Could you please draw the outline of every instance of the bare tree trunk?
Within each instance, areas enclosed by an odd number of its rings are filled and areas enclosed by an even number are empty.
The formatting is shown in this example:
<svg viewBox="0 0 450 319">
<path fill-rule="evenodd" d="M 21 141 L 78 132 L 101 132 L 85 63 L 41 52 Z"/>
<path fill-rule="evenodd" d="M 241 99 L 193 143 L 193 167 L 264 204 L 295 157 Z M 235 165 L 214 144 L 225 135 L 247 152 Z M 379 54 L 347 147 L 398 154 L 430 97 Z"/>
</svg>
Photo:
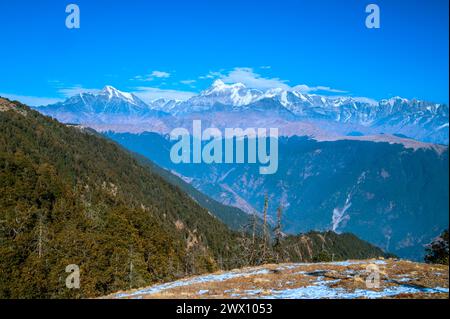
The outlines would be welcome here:
<svg viewBox="0 0 450 319">
<path fill-rule="evenodd" d="M 252 244 L 254 247 L 255 243 L 256 230 L 257 224 L 256 226 L 257 222 L 257 217 L 256 212 L 253 212 L 253 217 L 252 234 Z"/>
<path fill-rule="evenodd" d="M 133 285 L 133 267 L 134 269 L 133 260 L 133 247 L 131 244 L 130 249 L 130 257 L 129 274 L 129 281 L 130 289 L 132 289 Z"/>
<path fill-rule="evenodd" d="M 274 231 L 275 233 L 275 241 L 274 248 L 276 255 L 276 259 L 278 263 L 280 258 L 280 253 L 282 253 L 281 249 L 282 233 L 282 208 L 281 203 L 277 210 L 277 225 Z"/>
<path fill-rule="evenodd" d="M 42 213 L 40 213 L 39 218 L 39 226 L 38 243 L 38 257 L 41 258 L 42 256 L 42 232 L 43 234 L 42 226 L 43 228 L 42 221 Z"/>
<path fill-rule="evenodd" d="M 263 264 L 266 258 L 267 248 L 268 240 L 267 225 L 267 221 L 268 201 L 268 195 L 266 194 L 265 196 L 263 214 Z"/>
</svg>

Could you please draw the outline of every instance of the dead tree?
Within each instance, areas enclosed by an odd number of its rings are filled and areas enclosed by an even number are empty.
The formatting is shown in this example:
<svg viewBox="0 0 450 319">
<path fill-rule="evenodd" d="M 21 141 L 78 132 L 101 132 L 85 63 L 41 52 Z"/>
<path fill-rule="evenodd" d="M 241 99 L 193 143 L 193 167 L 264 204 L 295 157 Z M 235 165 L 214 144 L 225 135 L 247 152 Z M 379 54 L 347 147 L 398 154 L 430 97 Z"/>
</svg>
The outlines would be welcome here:
<svg viewBox="0 0 450 319">
<path fill-rule="evenodd" d="M 267 237 L 269 236 L 268 231 L 267 223 L 268 203 L 268 196 L 266 193 L 264 201 L 263 216 L 263 241 L 262 258 L 261 263 L 265 263 L 267 259 L 267 251 L 269 238 Z"/>
<path fill-rule="evenodd" d="M 281 252 L 282 231 L 282 206 L 280 205 L 277 210 L 277 223 L 275 228 L 274 229 L 275 242 L 274 243 L 274 250 L 276 254 L 276 258 L 277 262 L 279 261 Z"/>
<path fill-rule="evenodd" d="M 133 245 L 130 245 L 129 252 L 129 286 L 131 290 L 133 287 L 133 272 L 134 268 L 133 261 Z"/>
<path fill-rule="evenodd" d="M 253 212 L 252 217 L 252 244 L 254 247 L 255 243 L 256 235 L 257 221 L 257 217 L 256 212 Z"/>
<path fill-rule="evenodd" d="M 282 225 L 281 227 L 282 219 L 282 209 L 281 205 L 280 205 L 277 210 L 277 223 L 275 228 L 274 229 L 275 241 L 274 246 L 278 246 L 281 244 L 282 234 Z"/>
</svg>

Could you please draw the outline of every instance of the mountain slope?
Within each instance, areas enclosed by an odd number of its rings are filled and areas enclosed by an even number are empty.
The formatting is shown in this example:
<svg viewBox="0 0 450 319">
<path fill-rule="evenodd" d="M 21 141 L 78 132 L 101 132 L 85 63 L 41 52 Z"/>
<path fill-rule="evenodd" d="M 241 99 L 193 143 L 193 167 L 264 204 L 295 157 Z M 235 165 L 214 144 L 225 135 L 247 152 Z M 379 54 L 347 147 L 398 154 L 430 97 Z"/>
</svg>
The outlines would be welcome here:
<svg viewBox="0 0 450 319">
<path fill-rule="evenodd" d="M 138 286 L 149 282 L 181 277 L 193 273 L 200 273 L 218 268 L 217 259 L 221 261 L 221 267 L 232 267 L 233 243 L 235 235 L 225 226 L 178 189 L 151 172 L 114 143 L 74 127 L 67 127 L 22 105 L 0 100 L 2 107 L 0 114 L 0 187 L 1 191 L 0 258 L 0 296 L 5 298 L 18 297 L 67 297 L 100 295 L 119 288 Z M 64 285 L 65 267 L 70 264 L 78 264 L 82 273 L 80 290 L 67 290 Z"/>
<path fill-rule="evenodd" d="M 237 231 L 241 231 L 245 226 L 251 222 L 251 216 L 240 209 L 232 206 L 226 206 L 202 193 L 178 176 L 154 164 L 146 158 L 140 155 L 136 154 L 136 156 L 144 165 L 148 165 L 151 169 L 154 172 L 170 183 L 178 187 L 186 193 L 202 207 L 206 209 L 212 213 L 233 230 Z"/>
<path fill-rule="evenodd" d="M 279 143 L 279 169 L 274 175 L 259 175 L 258 165 L 243 164 L 173 164 L 170 160 L 169 152 L 173 142 L 157 134 L 120 134 L 111 132 L 106 135 L 124 146 L 151 159 L 158 165 L 177 172 L 199 190 L 224 204 L 238 207 L 250 213 L 255 210 L 260 212 L 265 194 L 269 195 L 271 206 L 269 211 L 270 217 L 274 220 L 278 203 L 284 204 L 284 230 L 293 233 L 304 232 L 312 229 L 354 233 L 359 237 L 402 257 L 422 260 L 424 252 L 423 246 L 448 226 L 448 148 L 441 146 L 430 147 L 423 145 L 406 147 L 401 144 L 392 144 L 367 140 L 342 140 L 321 142 L 303 137 L 280 138 Z"/>
<path fill-rule="evenodd" d="M 232 232 L 223 224 L 176 187 L 168 183 L 149 168 L 149 164 L 144 165 L 115 143 L 101 137 L 94 131 L 75 126 L 66 126 L 46 117 L 17 102 L 12 103 L 0 97 L 0 298 L 52 298 L 98 296 L 122 289 L 126 289 L 179 278 L 189 275 L 240 266 L 245 266 L 242 243 L 249 240 L 245 235 Z M 381 250 L 363 242 L 341 255 L 340 235 L 327 246 L 327 251 L 343 258 L 358 256 L 365 258 L 377 257 L 384 254 Z M 80 266 L 81 285 L 78 291 L 65 288 L 66 267 L 73 264 Z M 286 243 L 286 259 L 296 261 L 307 260 L 306 256 L 291 255 L 288 248 L 297 241 L 291 238 Z M 322 252 L 313 248 L 314 255 Z"/>
<path fill-rule="evenodd" d="M 317 231 L 310 231 L 310 232 L 293 236 L 287 236 L 282 243 L 286 255 L 289 256 L 289 260 L 309 262 L 323 262 L 336 260 L 357 259 L 365 259 L 367 255 L 382 257 L 393 256 L 385 253 L 381 249 L 367 242 L 362 240 L 350 233 L 345 233 L 339 234 L 332 231 L 319 232 Z"/>
</svg>

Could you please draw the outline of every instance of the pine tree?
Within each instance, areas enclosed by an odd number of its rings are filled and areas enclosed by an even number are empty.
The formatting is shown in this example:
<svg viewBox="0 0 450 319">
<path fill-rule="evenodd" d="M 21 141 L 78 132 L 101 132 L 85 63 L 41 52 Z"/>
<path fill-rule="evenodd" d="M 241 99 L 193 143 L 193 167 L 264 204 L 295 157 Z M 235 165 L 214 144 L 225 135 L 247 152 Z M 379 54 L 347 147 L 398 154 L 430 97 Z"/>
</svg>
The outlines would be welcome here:
<svg viewBox="0 0 450 319">
<path fill-rule="evenodd" d="M 432 241 L 428 246 L 426 250 L 427 253 L 425 257 L 425 262 L 429 263 L 438 264 L 442 264 L 449 265 L 449 233 L 446 229 L 440 236 Z"/>
</svg>

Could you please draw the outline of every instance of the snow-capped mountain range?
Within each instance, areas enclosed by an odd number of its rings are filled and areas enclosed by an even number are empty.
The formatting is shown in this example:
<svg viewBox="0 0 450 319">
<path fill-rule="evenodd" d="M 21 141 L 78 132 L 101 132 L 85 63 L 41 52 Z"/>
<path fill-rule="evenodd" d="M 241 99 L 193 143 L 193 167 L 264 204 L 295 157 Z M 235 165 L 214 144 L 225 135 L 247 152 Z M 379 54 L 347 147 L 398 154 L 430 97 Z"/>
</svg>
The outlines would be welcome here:
<svg viewBox="0 0 450 319">
<path fill-rule="evenodd" d="M 144 116 L 162 114 L 162 112 L 156 111 L 152 111 L 148 105 L 136 96 L 134 94 L 122 92 L 110 86 L 105 86 L 104 89 L 95 93 L 88 92 L 84 93 L 80 93 L 67 99 L 66 101 L 38 108 L 44 112 L 58 112 L 76 115 L 77 114 L 80 120 L 95 114 L 98 115 L 119 115 L 128 117 L 133 116 Z"/>
<path fill-rule="evenodd" d="M 132 126 L 145 127 L 148 131 L 164 132 L 170 129 L 166 124 L 165 118 L 170 117 L 170 114 L 153 109 L 147 104 L 133 94 L 120 91 L 110 86 L 105 86 L 102 90 L 95 92 L 80 93 L 67 99 L 63 102 L 35 108 L 40 112 L 53 117 L 64 123 L 81 124 L 88 126 L 101 131 L 110 130 L 126 131 Z"/>
<path fill-rule="evenodd" d="M 376 102 L 350 97 L 331 97 L 274 88 L 266 91 L 249 88 L 242 84 L 227 84 L 217 80 L 210 88 L 185 101 L 178 101 L 159 99 L 147 104 L 132 94 L 121 92 L 109 86 L 98 92 L 78 94 L 61 103 L 36 108 L 41 112 L 54 117 L 63 122 L 78 123 L 102 132 L 126 148 L 148 158 L 156 164 L 177 174 L 195 188 L 224 204 L 237 207 L 247 212 L 258 211 L 267 193 L 272 203 L 284 203 L 285 231 L 295 233 L 316 229 L 354 232 L 362 238 L 401 256 L 418 259 L 423 251 L 423 245 L 448 225 L 448 157 L 448 147 L 424 142 L 448 144 L 448 106 L 416 100 L 409 100 L 397 97 Z M 261 175 L 257 166 L 249 163 L 241 165 L 180 165 L 172 162 L 169 154 L 174 142 L 165 135 L 177 126 L 191 130 L 193 119 L 202 119 L 202 127 L 266 128 L 277 127 L 282 136 L 279 140 L 279 168 L 274 175 Z M 271 217 L 275 218 L 275 209 L 271 208 Z"/>
<path fill-rule="evenodd" d="M 72 97 L 63 102 L 37 108 L 41 112 L 65 122 L 89 124 L 99 130 L 116 130 L 136 132 L 143 131 L 155 131 L 165 133 L 172 127 L 185 127 L 193 118 L 205 120 L 206 124 L 221 127 L 279 127 L 282 135 L 310 135 L 314 136 L 343 135 L 368 135 L 387 134 L 400 135 L 426 142 L 448 144 L 448 122 L 449 110 L 448 105 L 395 97 L 377 102 L 367 99 L 344 96 L 326 96 L 314 94 L 307 94 L 300 91 L 275 88 L 264 91 L 246 87 L 243 83 L 227 84 L 220 80 L 216 80 L 211 87 L 185 101 L 158 99 L 147 104 L 133 94 L 122 92 L 110 86 L 96 93 L 82 93 Z"/>
<path fill-rule="evenodd" d="M 336 122 L 358 124 L 364 126 L 382 126 L 389 125 L 400 127 L 411 125 L 427 126 L 432 130 L 448 129 L 448 106 L 416 100 L 409 100 L 399 97 L 395 97 L 377 102 L 366 99 L 337 96 L 337 97 L 303 93 L 299 91 L 276 88 L 265 91 L 249 88 L 241 83 L 228 85 L 217 79 L 210 88 L 184 102 L 167 101 L 167 104 L 150 104 L 151 108 L 168 112 L 174 115 L 190 114 L 194 112 L 201 112 L 218 110 L 237 111 L 268 109 L 282 109 L 286 110 L 297 119 L 308 120 L 326 120 Z"/>
</svg>

